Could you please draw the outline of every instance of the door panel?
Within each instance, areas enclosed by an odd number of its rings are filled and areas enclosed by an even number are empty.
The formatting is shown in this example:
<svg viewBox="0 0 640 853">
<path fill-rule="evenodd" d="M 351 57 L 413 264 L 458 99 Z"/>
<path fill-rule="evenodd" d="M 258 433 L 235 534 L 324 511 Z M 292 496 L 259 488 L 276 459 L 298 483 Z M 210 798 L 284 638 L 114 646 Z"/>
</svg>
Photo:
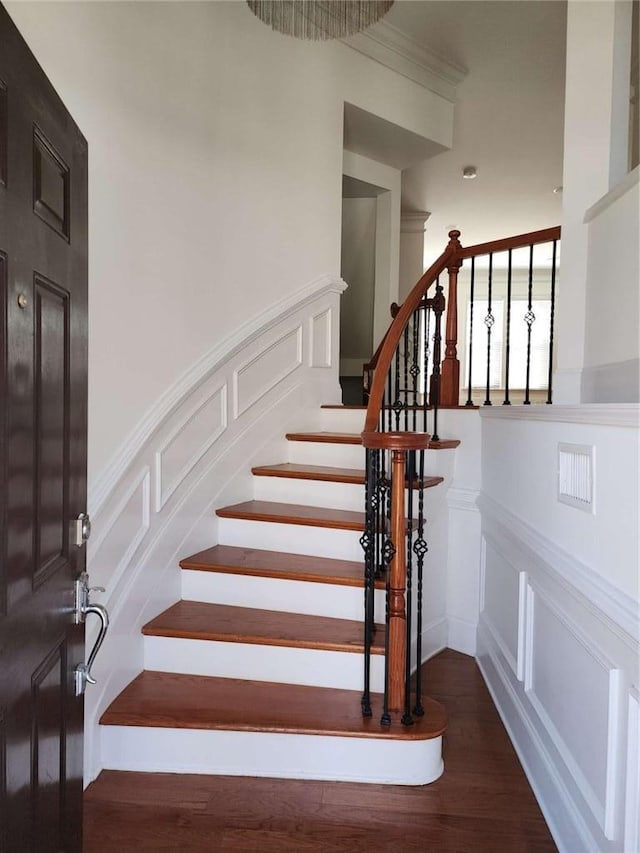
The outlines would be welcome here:
<svg viewBox="0 0 640 853">
<path fill-rule="evenodd" d="M 73 583 L 85 567 L 85 548 L 70 544 L 70 524 L 86 507 L 87 174 L 86 142 L 5 12 L 0 5 L 0 325 L 2 333 L 0 352 L 0 548 L 0 850 L 10 853 L 81 853 L 81 828 L 83 697 L 75 697 L 74 668 L 84 660 L 84 626 L 73 621 Z"/>
</svg>

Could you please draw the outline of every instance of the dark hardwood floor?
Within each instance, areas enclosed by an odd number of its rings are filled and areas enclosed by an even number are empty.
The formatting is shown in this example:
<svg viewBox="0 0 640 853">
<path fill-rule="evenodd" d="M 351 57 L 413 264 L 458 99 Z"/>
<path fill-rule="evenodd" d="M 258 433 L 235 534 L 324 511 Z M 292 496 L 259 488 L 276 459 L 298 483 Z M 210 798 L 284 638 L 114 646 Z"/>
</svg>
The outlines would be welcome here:
<svg viewBox="0 0 640 853">
<path fill-rule="evenodd" d="M 195 853 L 367 853 L 382 851 L 406 853 L 551 853 L 555 846 L 473 658 L 446 650 L 424 666 L 428 695 L 444 703 L 450 716 L 444 751 L 445 771 L 441 779 L 429 786 L 415 788 L 359 784 L 232 777 L 177 776 L 169 774 L 145 774 L 104 771 L 85 793 L 85 853 L 148 853 L 152 851 Z"/>
</svg>

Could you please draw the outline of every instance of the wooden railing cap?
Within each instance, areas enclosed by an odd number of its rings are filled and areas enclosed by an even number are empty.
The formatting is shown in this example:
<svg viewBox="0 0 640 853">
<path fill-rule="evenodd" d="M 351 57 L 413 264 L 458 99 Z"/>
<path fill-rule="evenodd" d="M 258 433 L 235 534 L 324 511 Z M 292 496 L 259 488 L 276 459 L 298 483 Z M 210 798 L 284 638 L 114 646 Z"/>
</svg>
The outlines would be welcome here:
<svg viewBox="0 0 640 853">
<path fill-rule="evenodd" d="M 431 437 L 431 435 L 425 432 L 380 432 L 376 431 L 364 431 L 362 434 L 362 442 L 365 448 L 372 449 L 411 451 L 423 450 L 428 449 Z"/>
</svg>

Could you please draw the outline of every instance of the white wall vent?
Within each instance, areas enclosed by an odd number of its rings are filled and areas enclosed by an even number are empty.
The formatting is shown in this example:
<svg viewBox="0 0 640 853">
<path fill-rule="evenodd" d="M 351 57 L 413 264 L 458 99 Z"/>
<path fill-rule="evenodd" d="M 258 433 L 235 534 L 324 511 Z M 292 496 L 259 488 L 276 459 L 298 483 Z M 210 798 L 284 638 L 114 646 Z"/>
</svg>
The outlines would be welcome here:
<svg viewBox="0 0 640 853">
<path fill-rule="evenodd" d="M 594 464 L 595 446 L 560 443 L 558 447 L 558 500 L 571 506 L 593 513 L 595 509 L 594 494 Z"/>
</svg>

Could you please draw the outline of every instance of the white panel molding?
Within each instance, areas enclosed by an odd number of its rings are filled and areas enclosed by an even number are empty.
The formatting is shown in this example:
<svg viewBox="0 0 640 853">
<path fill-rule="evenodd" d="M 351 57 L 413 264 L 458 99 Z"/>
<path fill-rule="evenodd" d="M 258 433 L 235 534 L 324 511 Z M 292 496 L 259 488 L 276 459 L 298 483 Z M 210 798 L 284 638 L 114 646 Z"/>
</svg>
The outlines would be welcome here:
<svg viewBox="0 0 640 853">
<path fill-rule="evenodd" d="M 298 357 L 309 345 L 310 318 L 325 313 L 331 320 L 331 344 L 336 344 L 339 325 L 339 294 L 343 288 L 330 278 L 308 290 L 306 299 L 286 303 L 284 315 L 252 330 L 244 348 L 240 344 L 213 370 L 188 373 L 197 380 L 194 387 L 183 386 L 173 408 L 165 411 L 136 453 L 132 463 L 124 467 L 94 518 L 95 538 L 90 541 L 89 564 L 92 580 L 108 588 L 103 599 L 111 612 L 111 628 L 97 662 L 99 684 L 87 692 L 85 723 L 85 782 L 93 780 L 103 767 L 98 722 L 104 708 L 142 667 L 142 624 L 180 598 L 179 558 L 217 543 L 218 522 L 213 509 L 252 497 L 251 466 L 273 461 L 274 455 L 286 458 L 285 430 L 311 428 L 322 403 L 335 401 L 339 393 L 337 366 L 313 370 L 306 364 L 273 386 L 270 375 L 263 378 L 268 387 L 238 419 L 231 421 L 216 439 L 214 428 L 203 444 L 204 429 L 189 429 L 194 417 L 208 417 L 207 401 L 225 397 L 235 369 L 289 335 L 293 335 L 290 350 Z M 170 497 L 160 483 L 152 485 L 153 472 L 168 446 L 185 441 L 176 448 L 174 470 L 178 471 Z M 161 498 L 151 506 L 152 486 L 154 496 Z M 130 517 L 132 501 L 136 502 L 134 517 Z M 251 389 L 257 391 L 259 376 Z M 119 551 L 124 536 L 127 540 Z"/>
<path fill-rule="evenodd" d="M 521 574 L 518 601 L 518 670 L 515 675 L 485 611 L 481 612 L 477 643 L 477 660 L 561 853 L 603 853 L 626 853 L 637 848 L 640 777 L 637 753 L 640 734 L 626 703 L 636 701 L 639 658 L 636 604 L 557 547 L 503 507 L 483 495 L 478 500 L 483 522 L 483 551 L 488 543 Z M 593 709 L 598 715 L 597 728 L 594 722 L 574 741 L 566 718 L 561 718 L 548 699 L 557 695 L 547 683 L 546 694 L 539 679 L 547 670 L 533 670 L 542 649 L 548 657 L 566 661 L 573 655 L 586 672 L 599 675 L 573 684 L 573 708 Z M 540 616 L 559 630 L 550 648 L 540 627 Z M 488 603 L 483 554 L 481 571 L 483 611 Z M 599 752 L 593 762 L 583 751 L 587 741 Z M 583 722 L 577 713 L 575 726 L 588 725 L 588 718 Z"/>
<path fill-rule="evenodd" d="M 97 515 L 135 458 L 156 431 L 163 425 L 184 399 L 212 373 L 222 368 L 232 357 L 297 311 L 328 294 L 340 295 L 348 285 L 337 275 L 325 274 L 307 283 L 297 290 L 257 314 L 235 329 L 179 377 L 153 405 L 114 453 L 105 467 L 94 483 L 89 484 L 88 506 L 91 514 Z"/>
<path fill-rule="evenodd" d="M 518 620 L 517 655 L 516 668 L 516 676 L 519 681 L 525 681 L 527 671 L 527 650 L 530 646 L 530 640 L 528 634 L 529 629 L 532 624 L 532 615 L 533 600 L 529 595 L 529 588 L 527 572 L 519 572 Z"/>
<path fill-rule="evenodd" d="M 158 449 L 155 455 L 155 511 L 159 512 L 185 478 L 199 461 L 225 431 L 227 427 L 227 384 L 217 385 L 213 392 L 207 396 L 204 401 L 200 401 L 189 410 Z M 165 453 L 170 446 L 176 443 L 187 427 L 191 425 L 216 396 L 219 396 L 220 406 L 220 423 L 217 429 L 211 431 L 206 440 L 192 452 L 188 460 L 177 475 L 165 486 L 165 481 L 163 463 Z"/>
<path fill-rule="evenodd" d="M 332 366 L 332 337 L 331 332 L 332 326 L 331 307 L 327 310 L 317 314 L 310 318 L 309 351 L 309 366 L 315 368 L 327 368 Z"/>
<path fill-rule="evenodd" d="M 514 405 L 506 407 L 480 407 L 479 413 L 482 418 L 498 419 L 559 422 L 611 426 L 625 428 L 638 428 L 640 421 L 640 403 L 623 403 L 619 404 L 601 403 L 588 404 L 557 405 L 547 406 L 543 405 L 535 406 Z"/>
<path fill-rule="evenodd" d="M 580 792 L 607 838 L 612 841 L 615 831 L 616 803 L 619 795 L 617 782 L 620 745 L 619 721 L 621 697 L 621 672 L 607 656 L 567 614 L 539 587 L 532 585 L 534 606 L 537 597 L 607 675 L 608 687 L 606 698 L 608 722 L 606 737 L 607 765 L 604 802 L 602 802 L 587 779 L 578 761 L 555 724 L 541 700 L 535 692 L 531 669 L 527 673 L 525 690 L 531 703 Z M 531 645 L 527 658 L 533 666 L 537 636 L 535 630 L 535 620 L 532 619 L 529 634 Z M 585 700 L 589 686 L 585 685 Z M 590 702 L 596 701 L 590 692 Z"/>
<path fill-rule="evenodd" d="M 638 689 L 632 689 L 628 692 L 627 713 L 627 728 L 628 734 L 625 803 L 624 849 L 630 851 L 640 850 L 640 701 Z"/>
<path fill-rule="evenodd" d="M 510 650 L 500 631 L 493 621 L 486 606 L 487 544 L 490 544 L 499 555 L 503 556 L 499 544 L 495 542 L 489 533 L 482 531 L 483 554 L 481 586 L 483 605 L 481 612 L 483 624 L 490 633 L 496 645 L 514 673 L 517 677 L 521 667 L 517 656 L 520 646 L 520 623 L 518 627 L 518 633 L 516 639 L 516 655 Z M 518 599 L 515 606 L 521 614 L 522 604 L 523 576 L 527 574 L 516 567 L 506 558 L 505 562 L 518 578 Z"/>
<path fill-rule="evenodd" d="M 491 532 L 494 538 L 499 537 L 501 551 L 508 550 L 508 558 L 523 571 L 531 570 L 548 572 L 571 593 L 579 596 L 582 604 L 588 602 L 591 609 L 601 620 L 606 619 L 608 628 L 615 633 L 637 654 L 640 640 L 640 608 L 639 603 L 604 578 L 543 535 L 526 522 L 486 495 L 482 493 L 477 502 L 483 517 L 483 530 Z"/>
<path fill-rule="evenodd" d="M 385 21 L 380 21 L 374 26 L 343 41 L 344 44 L 452 102 L 457 100 L 457 86 L 467 75 L 467 70 L 441 57 L 419 44 Z"/>
<path fill-rule="evenodd" d="M 546 820 L 560 853 L 602 853 L 602 848 L 591 832 L 583 814 L 570 794 L 563 778 L 553 757 L 535 724 L 535 718 L 531 713 L 525 695 L 518 691 L 503 666 L 481 618 L 478 634 L 478 650 L 477 661 L 483 677 Z"/>
<path fill-rule="evenodd" d="M 113 534 L 119 520 L 124 517 L 126 509 L 138 491 L 140 495 L 139 516 L 136 533 L 130 539 L 115 567 L 112 577 L 114 587 L 129 563 L 133 555 L 146 535 L 150 525 L 151 494 L 150 481 L 151 472 L 149 466 L 145 467 L 132 477 L 123 494 L 108 514 L 106 519 L 98 524 L 94 523 L 97 534 L 90 542 L 91 546 L 88 558 L 88 564 L 92 562 L 109 536 Z M 131 516 L 130 511 L 125 514 L 129 520 Z"/>
<path fill-rule="evenodd" d="M 302 324 L 289 330 L 234 370 L 233 377 L 233 415 L 236 420 L 295 370 L 302 365 Z M 242 385 L 243 377 L 255 371 L 260 373 L 260 363 L 276 356 L 279 349 L 285 352 L 285 343 L 294 342 L 295 349 L 292 361 L 285 361 L 274 370 L 274 364 L 266 373 L 269 381 L 259 384 L 259 391 L 247 395 L 245 400 L 242 396 Z"/>
</svg>

